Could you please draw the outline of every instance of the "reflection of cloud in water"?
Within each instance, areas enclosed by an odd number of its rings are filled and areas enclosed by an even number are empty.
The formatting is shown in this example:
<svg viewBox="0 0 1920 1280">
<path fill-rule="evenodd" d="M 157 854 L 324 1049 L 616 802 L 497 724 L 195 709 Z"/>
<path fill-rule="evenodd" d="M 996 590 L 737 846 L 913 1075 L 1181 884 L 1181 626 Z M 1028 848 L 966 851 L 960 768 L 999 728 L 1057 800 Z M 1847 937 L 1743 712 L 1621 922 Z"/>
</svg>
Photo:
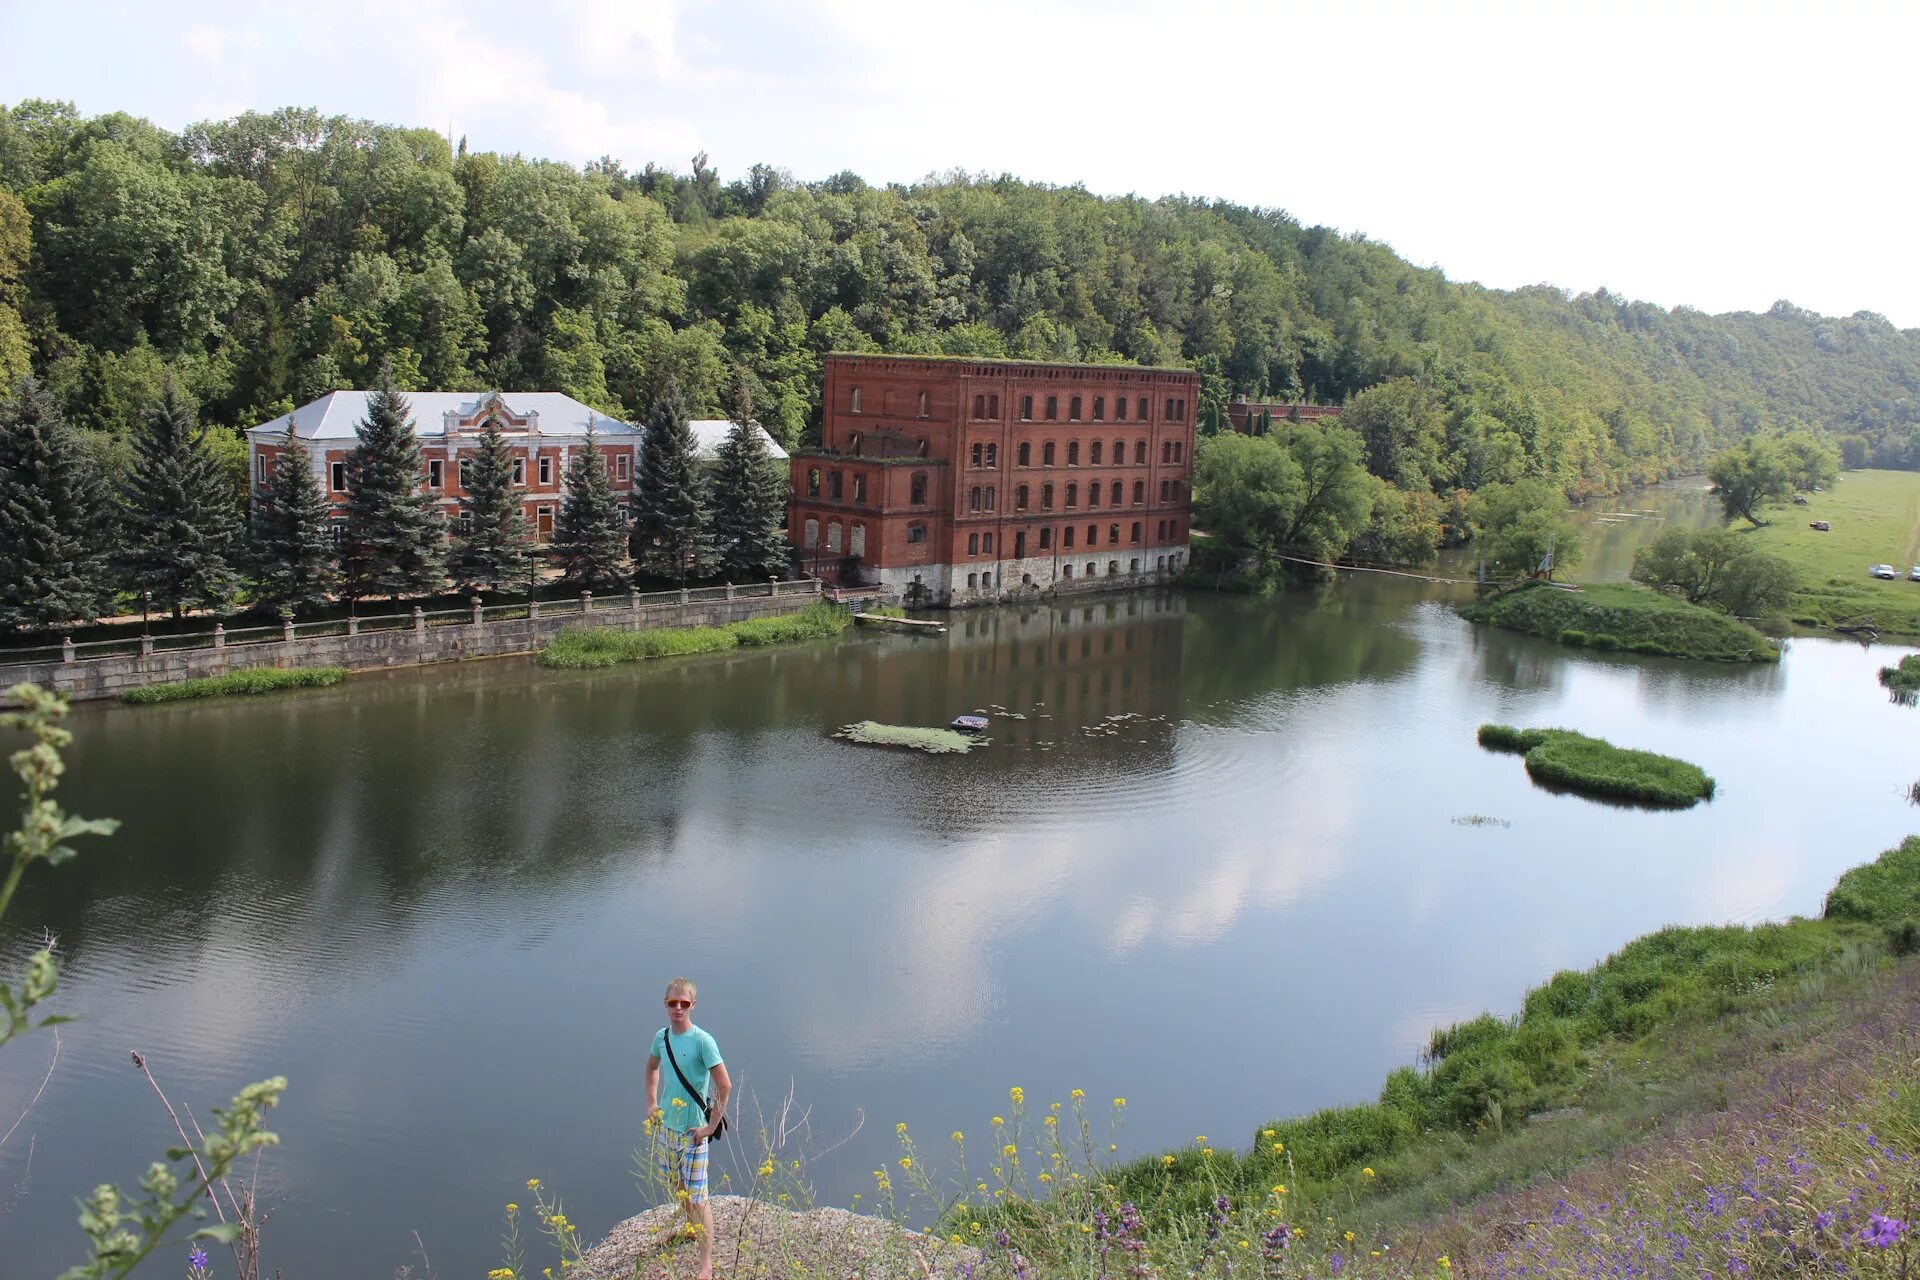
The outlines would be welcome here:
<svg viewBox="0 0 1920 1280">
<path fill-rule="evenodd" d="M 1696 901 L 1681 917 L 1696 921 L 1749 923 L 1783 916 L 1789 912 L 1779 904 L 1786 903 L 1799 880 L 1796 854 L 1785 848 L 1743 843 L 1736 846 L 1716 848 L 1705 861 L 1704 873 L 1696 882 Z"/>
</svg>

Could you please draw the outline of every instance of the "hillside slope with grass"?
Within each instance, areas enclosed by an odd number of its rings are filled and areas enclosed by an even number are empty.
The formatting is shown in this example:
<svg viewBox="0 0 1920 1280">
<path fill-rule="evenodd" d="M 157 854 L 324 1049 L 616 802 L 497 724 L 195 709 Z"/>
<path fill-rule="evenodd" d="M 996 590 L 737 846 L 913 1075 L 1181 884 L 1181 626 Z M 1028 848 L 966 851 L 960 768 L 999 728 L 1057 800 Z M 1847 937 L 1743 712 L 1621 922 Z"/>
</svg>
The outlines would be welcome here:
<svg viewBox="0 0 1920 1280">
<path fill-rule="evenodd" d="M 1739 531 L 1755 550 L 1783 557 L 1799 570 L 1802 584 L 1789 611 L 1794 623 L 1821 628 L 1870 618 L 1881 631 L 1920 636 L 1920 583 L 1908 580 L 1909 569 L 1920 564 L 1920 474 L 1903 471 L 1860 470 L 1844 472 L 1834 489 L 1805 495 L 1806 505 L 1768 509 L 1769 525 Z M 1869 565 L 1891 563 L 1900 577 L 1893 581 L 1869 577 Z M 1814 521 L 1826 521 L 1831 527 L 1824 532 L 1811 527 Z"/>
<path fill-rule="evenodd" d="M 1778 660 L 1779 647 L 1755 629 L 1723 614 L 1634 584 L 1589 584 L 1574 590 L 1536 581 L 1459 608 L 1462 617 L 1582 647 L 1719 661 L 1749 662 Z"/>
</svg>

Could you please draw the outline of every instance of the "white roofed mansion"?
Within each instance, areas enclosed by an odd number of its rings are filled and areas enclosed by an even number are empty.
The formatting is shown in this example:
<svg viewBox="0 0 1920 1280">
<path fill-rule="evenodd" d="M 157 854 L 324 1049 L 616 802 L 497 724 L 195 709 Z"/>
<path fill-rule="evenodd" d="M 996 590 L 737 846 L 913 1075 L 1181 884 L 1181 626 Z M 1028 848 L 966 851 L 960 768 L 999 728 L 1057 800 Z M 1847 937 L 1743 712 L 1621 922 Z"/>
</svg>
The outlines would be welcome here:
<svg viewBox="0 0 1920 1280">
<path fill-rule="evenodd" d="M 643 428 L 601 413 L 566 395 L 553 392 L 468 392 L 407 392 L 423 458 L 422 487 L 437 498 L 450 527 L 458 529 L 467 462 L 477 453 L 488 418 L 496 420 L 513 453 L 516 484 L 524 488 L 523 510 L 530 526 L 541 543 L 550 539 L 561 506 L 566 471 L 574 452 L 587 447 L 589 430 L 606 461 L 606 474 L 625 511 L 637 469 Z M 366 419 L 370 391 L 333 391 L 287 414 L 248 430 L 251 488 L 256 497 L 266 493 L 290 426 L 311 456 L 319 485 L 335 509 L 336 531 L 345 514 L 347 457 L 358 443 L 357 426 Z M 702 458 L 711 458 L 732 425 L 724 420 L 696 420 L 691 423 Z M 786 453 L 761 430 L 769 454 L 784 461 Z"/>
</svg>

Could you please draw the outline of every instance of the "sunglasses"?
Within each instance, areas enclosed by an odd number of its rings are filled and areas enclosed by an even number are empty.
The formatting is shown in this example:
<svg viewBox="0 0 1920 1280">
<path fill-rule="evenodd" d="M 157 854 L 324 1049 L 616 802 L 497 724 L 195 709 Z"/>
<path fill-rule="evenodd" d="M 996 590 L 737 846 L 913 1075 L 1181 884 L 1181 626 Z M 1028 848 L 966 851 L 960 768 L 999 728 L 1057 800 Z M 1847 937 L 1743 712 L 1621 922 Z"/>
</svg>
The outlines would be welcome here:
<svg viewBox="0 0 1920 1280">
<path fill-rule="evenodd" d="M 688 999 L 676 999 L 670 998 L 665 1001 L 667 1007 L 675 1009 L 687 1009 L 692 1007 L 694 1002 Z"/>
</svg>

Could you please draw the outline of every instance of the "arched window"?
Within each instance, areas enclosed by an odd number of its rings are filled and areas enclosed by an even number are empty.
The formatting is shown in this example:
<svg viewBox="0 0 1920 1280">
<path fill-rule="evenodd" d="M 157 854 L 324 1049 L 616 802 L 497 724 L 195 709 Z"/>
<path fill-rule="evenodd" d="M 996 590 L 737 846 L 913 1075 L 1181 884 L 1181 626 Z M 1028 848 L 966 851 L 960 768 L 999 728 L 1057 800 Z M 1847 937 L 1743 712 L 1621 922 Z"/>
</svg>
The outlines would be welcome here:
<svg viewBox="0 0 1920 1280">
<path fill-rule="evenodd" d="M 986 486 L 985 495 L 985 509 L 993 512 L 996 508 L 997 493 L 996 486 Z"/>
<path fill-rule="evenodd" d="M 866 529 L 864 524 L 855 523 L 851 526 L 849 544 L 849 553 L 856 557 L 864 557 L 866 548 Z"/>
<path fill-rule="evenodd" d="M 913 473 L 910 479 L 910 503 L 914 505 L 923 505 L 926 501 L 928 476 L 924 473 Z"/>
<path fill-rule="evenodd" d="M 1142 531 L 1142 525 L 1140 521 L 1136 521 L 1131 523 L 1130 536 L 1130 543 L 1136 545 L 1140 543 Z"/>
<path fill-rule="evenodd" d="M 1112 456 L 1114 466 L 1124 465 L 1126 459 L 1125 444 L 1123 440 L 1116 439 L 1113 443 Z"/>
<path fill-rule="evenodd" d="M 1143 395 L 1138 398 L 1137 410 L 1137 419 L 1143 422 L 1147 420 L 1149 416 L 1149 402 L 1148 397 Z"/>
<path fill-rule="evenodd" d="M 853 476 L 853 500 L 856 504 L 865 502 L 867 497 L 866 490 L 866 474 L 857 472 Z"/>
<path fill-rule="evenodd" d="M 1078 441 L 1070 441 L 1067 446 L 1066 460 L 1068 466 L 1079 466 L 1080 454 L 1080 449 Z"/>
<path fill-rule="evenodd" d="M 1065 507 L 1069 510 L 1075 509 L 1078 503 L 1078 484 L 1071 482 L 1066 485 L 1065 494 Z"/>
<path fill-rule="evenodd" d="M 918 521 L 908 524 L 907 531 L 907 544 L 923 544 L 926 540 L 926 526 Z"/>
<path fill-rule="evenodd" d="M 1073 567 L 1070 563 L 1062 566 L 1062 575 L 1064 580 L 1071 580 L 1073 576 Z"/>
<path fill-rule="evenodd" d="M 1107 567 L 1107 573 L 1110 575 L 1117 575 L 1119 571 L 1118 560 L 1109 560 Z"/>
<path fill-rule="evenodd" d="M 1022 395 L 1020 402 L 1020 419 L 1029 422 L 1033 417 L 1033 395 Z"/>
<path fill-rule="evenodd" d="M 1160 500 L 1164 503 L 1170 499 L 1170 481 L 1163 479 L 1160 483 Z"/>
<path fill-rule="evenodd" d="M 1103 421 L 1105 417 L 1106 402 L 1104 396 L 1094 396 L 1092 402 L 1092 416 L 1094 421 Z"/>
<path fill-rule="evenodd" d="M 1054 488 L 1051 483 L 1041 485 L 1041 510 L 1049 510 L 1053 509 L 1054 495 Z"/>
<path fill-rule="evenodd" d="M 1175 402 L 1173 398 L 1169 397 L 1165 399 L 1164 410 L 1164 420 L 1174 420 L 1175 416 Z"/>
<path fill-rule="evenodd" d="M 828 522 L 827 531 L 826 549 L 830 551 L 837 551 L 841 548 L 842 524 L 837 520 Z"/>
<path fill-rule="evenodd" d="M 850 412 L 859 415 L 862 411 L 862 393 L 860 388 L 856 386 L 851 389 L 850 398 Z"/>
<path fill-rule="evenodd" d="M 988 406 L 987 413 L 989 418 L 996 419 L 999 417 L 998 397 L 996 393 L 988 396 Z"/>
<path fill-rule="evenodd" d="M 807 475 L 807 495 L 811 498 L 818 498 L 821 490 L 821 472 L 819 468 L 809 468 Z"/>
<path fill-rule="evenodd" d="M 989 531 L 982 534 L 982 548 L 983 554 L 992 554 L 994 549 L 994 537 L 993 532 Z"/>
<path fill-rule="evenodd" d="M 1098 534 L 1098 529 L 1097 525 L 1089 524 L 1086 529 L 1086 542 L 1088 547 L 1091 548 L 1097 544 Z"/>
<path fill-rule="evenodd" d="M 1133 487 L 1132 501 L 1134 505 L 1142 505 L 1145 501 L 1144 481 L 1136 480 Z"/>
<path fill-rule="evenodd" d="M 973 412 L 972 416 L 976 419 L 983 419 L 986 415 L 986 398 L 984 394 L 976 394 L 973 401 Z"/>
<path fill-rule="evenodd" d="M 1136 465 L 1145 465 L 1147 461 L 1147 440 L 1140 439 L 1135 442 L 1134 461 Z"/>
<path fill-rule="evenodd" d="M 1183 462 L 1183 458 L 1184 446 L 1183 442 L 1175 441 L 1174 446 L 1173 459 L 1174 463 L 1179 464 Z"/>
<path fill-rule="evenodd" d="M 1162 465 L 1172 462 L 1172 441 L 1163 441 L 1162 448 Z"/>
<path fill-rule="evenodd" d="M 978 578 L 979 576 L 977 572 L 970 572 L 967 577 L 967 586 L 969 590 L 977 589 Z"/>
<path fill-rule="evenodd" d="M 974 485 L 969 492 L 969 510 L 976 511 L 981 510 L 982 500 L 982 488 Z"/>
<path fill-rule="evenodd" d="M 1022 467 L 1027 467 L 1031 465 L 1031 445 L 1027 442 L 1023 442 L 1018 445 L 1017 458 L 1017 466 Z"/>
<path fill-rule="evenodd" d="M 978 554 L 979 548 L 979 536 L 977 532 L 968 534 L 966 554 L 970 555 L 974 555 Z"/>
<path fill-rule="evenodd" d="M 1085 567 L 1085 573 L 1087 577 L 1092 577 L 1097 576 L 1097 567 L 1096 562 L 1089 561 Z"/>
<path fill-rule="evenodd" d="M 1117 506 L 1121 504 L 1122 500 L 1122 482 L 1118 480 L 1112 481 L 1111 490 L 1110 505 Z"/>
<path fill-rule="evenodd" d="M 1062 549 L 1073 549 L 1076 529 L 1073 525 L 1064 526 L 1062 537 Z"/>
<path fill-rule="evenodd" d="M 982 465 L 984 445 L 975 441 L 970 448 L 970 465 L 976 468 Z"/>
<path fill-rule="evenodd" d="M 1058 416 L 1058 397 L 1051 395 L 1046 397 L 1045 406 L 1045 416 L 1047 420 L 1056 420 Z"/>
<path fill-rule="evenodd" d="M 803 544 L 804 549 L 813 549 L 818 545 L 819 535 L 819 521 L 814 518 L 807 518 L 804 525 Z"/>
<path fill-rule="evenodd" d="M 1089 484 L 1087 492 L 1087 504 L 1089 508 L 1097 508 L 1100 504 L 1102 486 L 1097 481 Z"/>
<path fill-rule="evenodd" d="M 927 418 L 931 416 L 931 403 L 929 391 L 923 390 L 918 393 L 917 410 L 917 416 L 921 418 Z"/>
<path fill-rule="evenodd" d="M 1052 547 L 1052 531 L 1051 527 L 1042 527 L 1039 534 L 1039 548 L 1046 551 Z"/>
<path fill-rule="evenodd" d="M 1124 396 L 1116 397 L 1115 406 L 1115 421 L 1125 421 L 1127 418 L 1127 398 Z"/>
<path fill-rule="evenodd" d="M 1055 445 L 1053 441 L 1045 441 L 1042 447 L 1042 466 L 1053 466 L 1055 461 Z"/>
<path fill-rule="evenodd" d="M 1098 466 L 1102 464 L 1103 456 L 1103 443 L 1097 440 L 1092 442 L 1089 447 L 1089 465 Z"/>
<path fill-rule="evenodd" d="M 997 443 L 988 443 L 985 447 L 985 465 L 989 468 L 993 468 L 997 467 Z"/>
<path fill-rule="evenodd" d="M 1027 510 L 1029 503 L 1029 485 L 1022 484 L 1016 487 L 1016 510 Z"/>
<path fill-rule="evenodd" d="M 862 433 L 855 432 L 850 435 L 848 449 L 851 454 L 857 456 L 860 454 L 862 442 Z"/>
<path fill-rule="evenodd" d="M 1109 545 L 1118 545 L 1120 540 L 1120 524 L 1114 523 L 1109 526 Z"/>
<path fill-rule="evenodd" d="M 1082 398 L 1076 395 L 1070 398 L 1069 413 L 1070 420 L 1077 421 L 1082 417 Z"/>
</svg>

